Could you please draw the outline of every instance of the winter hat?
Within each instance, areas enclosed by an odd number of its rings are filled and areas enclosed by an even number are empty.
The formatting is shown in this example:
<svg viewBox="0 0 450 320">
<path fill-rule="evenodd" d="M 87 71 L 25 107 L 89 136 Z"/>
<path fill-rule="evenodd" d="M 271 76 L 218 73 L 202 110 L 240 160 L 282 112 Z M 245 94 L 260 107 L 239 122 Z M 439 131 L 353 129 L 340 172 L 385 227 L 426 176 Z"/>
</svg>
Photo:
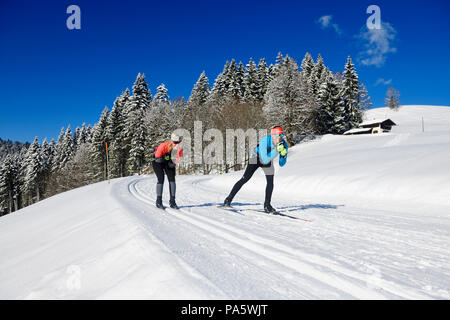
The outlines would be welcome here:
<svg viewBox="0 0 450 320">
<path fill-rule="evenodd" d="M 181 142 L 181 140 L 180 136 L 179 136 L 174 133 L 172 133 L 171 136 L 171 141 L 177 143 Z"/>
<path fill-rule="evenodd" d="M 283 129 L 279 126 L 277 126 L 273 128 L 271 132 L 272 135 L 280 135 L 284 134 Z"/>
</svg>

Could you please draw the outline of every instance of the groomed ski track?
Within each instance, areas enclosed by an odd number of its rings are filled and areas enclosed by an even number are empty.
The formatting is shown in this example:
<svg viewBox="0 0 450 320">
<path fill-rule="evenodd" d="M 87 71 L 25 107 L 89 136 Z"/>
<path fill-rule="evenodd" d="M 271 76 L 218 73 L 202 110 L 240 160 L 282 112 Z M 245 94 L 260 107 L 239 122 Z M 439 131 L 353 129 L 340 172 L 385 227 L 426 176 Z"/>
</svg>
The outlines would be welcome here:
<svg viewBox="0 0 450 320">
<path fill-rule="evenodd" d="M 177 191 L 180 210 L 167 209 L 163 211 L 155 207 L 155 180 L 153 176 L 135 177 L 119 180 L 111 191 L 125 209 L 138 220 L 141 226 L 158 239 L 172 252 L 207 279 L 218 291 L 216 295 L 234 299 L 421 299 L 432 298 L 421 285 L 408 275 L 408 265 L 414 257 L 403 254 L 408 247 L 420 244 L 430 254 L 445 255 L 445 247 L 441 252 L 430 242 L 442 240 L 416 230 L 411 230 L 407 216 L 378 212 L 358 216 L 358 209 L 335 205 L 304 204 L 301 210 L 291 210 L 290 214 L 308 218 L 312 223 L 259 213 L 245 208 L 261 207 L 261 203 L 246 201 L 238 204 L 241 214 L 216 208 L 225 194 L 202 184 L 208 177 L 185 177 L 178 179 Z M 392 230 L 401 221 L 406 230 Z M 363 254 L 363 261 L 357 261 L 355 255 Z M 398 262 L 384 264 L 394 256 Z M 288 202 L 279 208 L 295 207 Z M 382 274 L 382 269 L 389 272 L 389 278 Z M 418 219 L 412 215 L 409 219 Z M 413 233 L 415 241 L 411 241 Z"/>
</svg>

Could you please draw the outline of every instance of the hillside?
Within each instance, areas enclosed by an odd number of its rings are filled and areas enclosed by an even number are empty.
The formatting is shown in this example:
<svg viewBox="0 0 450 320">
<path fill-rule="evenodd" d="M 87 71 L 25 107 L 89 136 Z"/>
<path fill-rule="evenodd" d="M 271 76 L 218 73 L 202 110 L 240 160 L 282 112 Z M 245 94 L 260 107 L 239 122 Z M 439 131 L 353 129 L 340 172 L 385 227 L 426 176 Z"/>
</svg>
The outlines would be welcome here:
<svg viewBox="0 0 450 320">
<path fill-rule="evenodd" d="M 292 217 L 267 215 L 254 210 L 262 207 L 265 184 L 264 174 L 258 171 L 235 198 L 236 213 L 216 208 L 243 172 L 206 176 L 177 176 L 177 200 L 181 211 L 155 209 L 155 176 L 134 176 L 95 184 L 63 193 L 0 218 L 0 299 L 97 299 L 120 298 L 155 299 L 450 299 L 450 165 L 450 107 L 403 106 L 397 113 L 384 108 L 369 110 L 367 119 L 388 117 L 398 124 L 391 132 L 379 135 L 325 136 L 320 139 L 290 148 L 287 165 L 282 168 L 276 167 L 273 204 L 281 212 Z M 164 201 L 167 205 L 168 187 L 166 182 Z M 422 133 L 422 116 L 426 131 Z"/>
</svg>

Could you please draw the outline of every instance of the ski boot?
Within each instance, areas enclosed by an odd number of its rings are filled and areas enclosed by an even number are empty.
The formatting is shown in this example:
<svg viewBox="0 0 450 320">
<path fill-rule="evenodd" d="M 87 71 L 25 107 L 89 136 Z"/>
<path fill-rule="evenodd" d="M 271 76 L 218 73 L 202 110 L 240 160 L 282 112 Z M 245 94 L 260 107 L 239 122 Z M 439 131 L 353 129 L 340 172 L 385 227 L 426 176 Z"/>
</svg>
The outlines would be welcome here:
<svg viewBox="0 0 450 320">
<path fill-rule="evenodd" d="M 170 202 L 170 208 L 175 209 L 177 209 L 178 211 L 179 208 L 176 203 L 174 198 L 171 198 L 169 204 Z"/>
<path fill-rule="evenodd" d="M 275 210 L 270 204 L 265 204 L 264 207 L 264 212 L 269 213 L 274 213 L 276 212 L 276 208 Z"/>
<path fill-rule="evenodd" d="M 165 208 L 162 203 L 162 197 L 157 197 L 156 203 L 156 207 L 160 209 L 165 209 Z"/>
<path fill-rule="evenodd" d="M 227 197 L 224 201 L 223 207 L 227 207 L 227 208 L 231 207 L 231 200 L 228 198 Z"/>
</svg>

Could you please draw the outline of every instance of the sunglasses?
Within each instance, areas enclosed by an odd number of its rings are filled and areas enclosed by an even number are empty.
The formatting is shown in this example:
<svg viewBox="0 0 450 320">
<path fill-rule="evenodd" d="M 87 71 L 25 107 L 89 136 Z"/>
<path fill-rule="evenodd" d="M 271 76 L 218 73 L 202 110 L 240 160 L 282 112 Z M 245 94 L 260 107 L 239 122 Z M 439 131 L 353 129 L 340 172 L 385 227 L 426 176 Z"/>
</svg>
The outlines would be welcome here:
<svg viewBox="0 0 450 320">
<path fill-rule="evenodd" d="M 280 136 L 282 138 L 286 136 L 283 134 L 277 134 L 274 136 Z"/>
</svg>

